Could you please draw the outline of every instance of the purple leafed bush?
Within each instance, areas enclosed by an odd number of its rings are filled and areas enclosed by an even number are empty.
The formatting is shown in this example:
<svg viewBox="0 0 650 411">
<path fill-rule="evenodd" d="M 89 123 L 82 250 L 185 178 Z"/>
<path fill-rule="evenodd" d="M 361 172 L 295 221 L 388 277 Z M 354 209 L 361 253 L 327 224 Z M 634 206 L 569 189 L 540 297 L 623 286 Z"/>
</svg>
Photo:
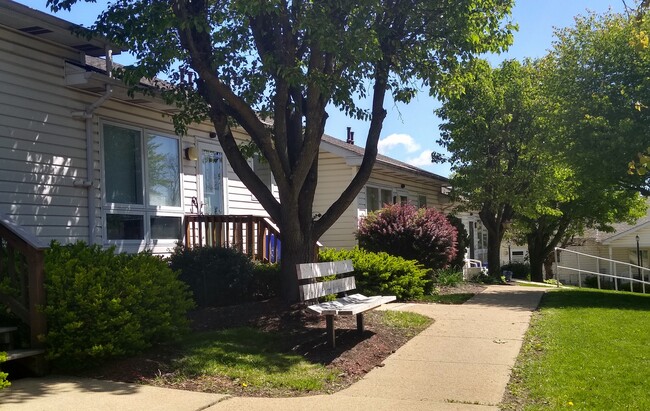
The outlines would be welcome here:
<svg viewBox="0 0 650 411">
<path fill-rule="evenodd" d="M 457 254 L 457 230 L 447 219 L 445 215 L 432 208 L 418 208 L 409 204 L 404 205 L 396 204 L 387 206 L 361 220 L 357 236 L 360 247 L 373 252 L 385 252 L 408 259 L 415 259 L 428 268 L 435 269 L 446 268 Z"/>
</svg>

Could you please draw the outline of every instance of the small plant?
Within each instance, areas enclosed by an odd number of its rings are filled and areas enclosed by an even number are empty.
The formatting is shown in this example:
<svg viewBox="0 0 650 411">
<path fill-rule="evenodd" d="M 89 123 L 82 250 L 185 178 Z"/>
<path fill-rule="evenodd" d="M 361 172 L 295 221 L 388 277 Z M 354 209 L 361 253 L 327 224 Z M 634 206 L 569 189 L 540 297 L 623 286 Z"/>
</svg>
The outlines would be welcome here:
<svg viewBox="0 0 650 411">
<path fill-rule="evenodd" d="M 394 295 L 400 300 L 413 300 L 418 299 L 430 289 L 431 282 L 428 278 L 429 271 L 413 260 L 407 260 L 381 252 L 375 253 L 357 248 L 350 250 L 343 250 L 327 249 L 321 250 L 319 256 L 321 261 L 336 261 L 349 259 L 353 261 L 354 273 L 358 292 L 368 295 Z"/>
<path fill-rule="evenodd" d="M 544 283 L 552 285 L 556 285 L 562 286 L 562 283 L 560 282 L 556 279 L 546 279 L 548 280 L 544 280 Z"/>
<path fill-rule="evenodd" d="M 8 381 L 7 380 L 8 374 L 4 372 L 0 371 L 0 390 L 1 390 L 10 386 L 12 384 Z M 7 360 L 7 356 L 6 352 L 1 352 L 0 350 L 0 364 L 6 361 Z"/>
<path fill-rule="evenodd" d="M 434 271 L 433 278 L 436 285 L 441 286 L 448 286 L 452 287 L 457 285 L 463 282 L 463 273 L 454 268 L 449 268 L 445 269 L 441 269 Z"/>
<path fill-rule="evenodd" d="M 457 230 L 447 219 L 445 215 L 432 208 L 423 208 L 419 209 L 409 204 L 402 205 L 401 204 L 389 205 L 361 220 L 357 236 L 361 248 L 374 252 L 384 252 L 410 260 L 417 260 L 427 268 L 436 269 L 448 267 L 454 259 L 457 253 Z"/>
<path fill-rule="evenodd" d="M 176 339 L 188 330 L 187 311 L 193 305 L 186 285 L 180 281 L 164 260 L 149 253 L 142 253 L 133 255 L 115 254 L 114 248 L 103 249 L 97 245 L 89 246 L 81 242 L 64 246 L 54 242 L 46 252 L 45 261 L 47 301 L 44 311 L 47 317 L 49 331 L 45 338 L 48 356 L 55 366 L 69 369 L 80 368 L 98 363 L 105 359 L 137 353 L 156 343 Z"/>
</svg>

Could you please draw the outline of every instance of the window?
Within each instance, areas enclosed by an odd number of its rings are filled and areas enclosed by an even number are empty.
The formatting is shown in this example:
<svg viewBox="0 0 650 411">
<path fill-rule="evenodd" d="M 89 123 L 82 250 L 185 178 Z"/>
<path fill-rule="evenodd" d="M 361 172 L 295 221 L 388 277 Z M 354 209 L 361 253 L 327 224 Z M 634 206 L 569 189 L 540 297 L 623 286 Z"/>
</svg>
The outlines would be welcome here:
<svg viewBox="0 0 650 411">
<path fill-rule="evenodd" d="M 425 195 L 419 195 L 418 198 L 418 207 L 420 208 L 427 207 L 427 199 Z"/>
<path fill-rule="evenodd" d="M 180 156 L 179 138 L 164 136 L 137 128 L 111 124 L 102 124 L 104 181 L 106 218 L 106 239 L 111 240 L 131 240 L 144 241 L 152 239 L 163 239 L 176 240 L 181 238 L 182 234 L 181 226 L 183 213 L 181 201 Z"/>
<path fill-rule="evenodd" d="M 376 211 L 383 207 L 386 204 L 391 204 L 393 198 L 392 194 L 392 190 L 385 189 L 381 189 L 376 187 L 370 187 L 366 186 L 366 208 L 368 212 Z"/>
</svg>

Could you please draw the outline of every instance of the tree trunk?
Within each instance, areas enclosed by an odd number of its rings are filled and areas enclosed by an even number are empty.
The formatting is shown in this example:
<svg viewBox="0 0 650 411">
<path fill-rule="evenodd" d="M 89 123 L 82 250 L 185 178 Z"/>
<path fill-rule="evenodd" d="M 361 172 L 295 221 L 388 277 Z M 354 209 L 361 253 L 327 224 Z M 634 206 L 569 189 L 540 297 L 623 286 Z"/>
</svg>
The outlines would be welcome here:
<svg viewBox="0 0 650 411">
<path fill-rule="evenodd" d="M 299 264 L 314 261 L 315 241 L 306 241 L 299 232 L 291 231 L 286 231 L 281 233 L 282 244 L 281 259 L 281 294 L 284 300 L 288 302 L 295 302 L 299 300 L 299 295 L 296 265 Z"/>
<path fill-rule="evenodd" d="M 500 251 L 503 232 L 499 230 L 488 230 L 487 258 L 489 275 L 498 279 L 501 275 Z"/>
<path fill-rule="evenodd" d="M 546 258 L 545 251 L 545 244 L 540 243 L 534 235 L 528 235 L 528 246 L 529 258 L 531 274 L 531 280 L 535 282 L 543 282 L 543 274 L 544 262 Z"/>
</svg>

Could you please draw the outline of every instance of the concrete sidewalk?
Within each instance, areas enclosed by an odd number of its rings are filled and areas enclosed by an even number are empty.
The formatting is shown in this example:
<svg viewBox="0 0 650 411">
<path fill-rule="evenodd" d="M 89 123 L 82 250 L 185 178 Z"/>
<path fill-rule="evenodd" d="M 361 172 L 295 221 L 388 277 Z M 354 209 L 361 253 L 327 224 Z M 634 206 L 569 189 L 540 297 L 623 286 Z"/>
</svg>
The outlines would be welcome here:
<svg viewBox="0 0 650 411">
<path fill-rule="evenodd" d="M 537 307 L 544 289 L 513 286 L 489 286 L 487 290 L 462 305 L 418 304 L 390 304 L 385 308 L 416 312 L 434 318 L 436 322 L 385 360 L 384 366 L 373 370 L 352 386 L 335 394 L 292 398 L 257 398 L 225 396 L 85 379 L 59 378 L 26 379 L 14 382 L 11 388 L 0 391 L 0 411 L 115 410 L 132 411 L 149 410 L 208 411 L 231 410 L 373 410 L 497 410 L 517 356 L 533 310 Z"/>
</svg>

